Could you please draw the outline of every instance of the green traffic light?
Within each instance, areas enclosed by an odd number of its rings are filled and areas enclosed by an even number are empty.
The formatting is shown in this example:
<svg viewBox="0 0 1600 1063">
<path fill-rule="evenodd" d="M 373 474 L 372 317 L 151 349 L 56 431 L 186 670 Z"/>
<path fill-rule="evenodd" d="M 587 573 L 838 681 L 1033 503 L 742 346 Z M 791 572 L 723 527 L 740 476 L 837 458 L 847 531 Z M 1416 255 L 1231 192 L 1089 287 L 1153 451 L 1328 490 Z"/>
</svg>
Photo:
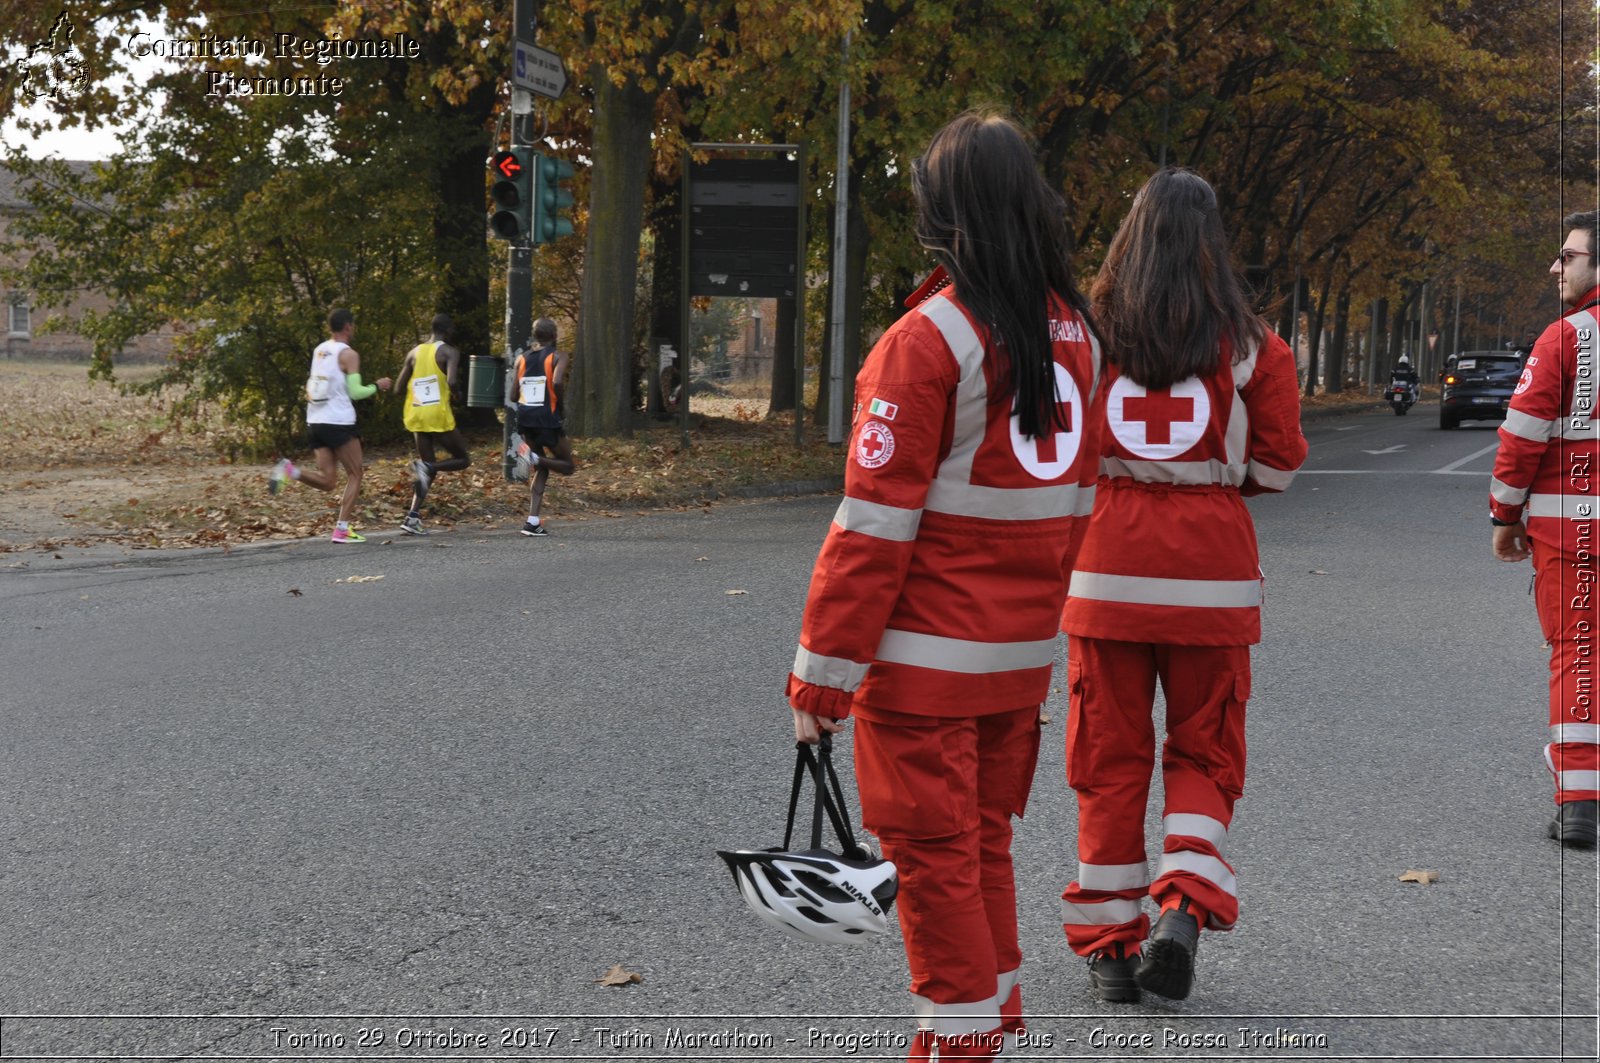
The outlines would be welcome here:
<svg viewBox="0 0 1600 1063">
<path fill-rule="evenodd" d="M 536 156 L 534 160 L 536 179 L 533 226 L 533 243 L 541 244 L 573 234 L 575 227 L 569 215 L 574 203 L 574 193 L 563 183 L 571 180 L 575 173 L 574 165 L 566 160 L 548 156 Z"/>
</svg>

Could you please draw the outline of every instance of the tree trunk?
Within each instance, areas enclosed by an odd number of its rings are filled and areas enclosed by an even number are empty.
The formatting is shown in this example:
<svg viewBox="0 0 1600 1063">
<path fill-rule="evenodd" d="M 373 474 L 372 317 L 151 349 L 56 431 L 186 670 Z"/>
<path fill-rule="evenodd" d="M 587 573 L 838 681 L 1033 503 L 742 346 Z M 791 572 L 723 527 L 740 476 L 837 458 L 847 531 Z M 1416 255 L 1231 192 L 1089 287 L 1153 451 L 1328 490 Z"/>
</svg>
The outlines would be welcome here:
<svg viewBox="0 0 1600 1063">
<path fill-rule="evenodd" d="M 631 435 L 631 371 L 634 340 L 636 274 L 645 195 L 650 171 L 654 101 L 631 76 L 622 86 L 614 85 L 604 69 L 595 69 L 590 79 L 595 88 L 589 215 L 581 309 L 573 370 L 570 430 L 590 437 Z M 687 364 L 687 355 L 680 353 L 680 364 Z"/>
<path fill-rule="evenodd" d="M 795 371 L 795 323 L 797 299 L 781 299 L 777 299 L 777 317 L 773 332 L 774 354 L 769 403 L 769 412 L 794 410 L 796 406 Z"/>
<path fill-rule="evenodd" d="M 1347 276 L 1340 288 L 1336 304 L 1333 340 L 1328 354 L 1327 391 L 1331 394 L 1342 393 L 1347 364 L 1348 327 L 1351 299 L 1350 283 Z"/>
<path fill-rule="evenodd" d="M 1406 349 L 1404 345 L 1409 324 L 1410 310 L 1415 291 L 1406 294 L 1395 308 L 1390 323 L 1387 363 L 1381 366 L 1382 374 L 1381 382 L 1387 383 L 1387 376 Z"/>
<path fill-rule="evenodd" d="M 656 180 L 654 184 L 653 228 L 655 235 L 652 276 L 650 347 L 645 358 L 647 411 L 653 415 L 666 413 L 665 397 L 661 391 L 658 344 L 670 344 L 675 351 L 682 351 L 680 328 L 681 275 L 680 246 L 682 224 L 679 182 Z"/>
<path fill-rule="evenodd" d="M 1321 285 L 1307 330 L 1308 350 L 1307 374 L 1304 393 L 1308 398 L 1315 395 L 1321 360 L 1323 356 L 1322 343 L 1327 302 L 1331 284 L 1331 268 L 1330 274 Z"/>
</svg>

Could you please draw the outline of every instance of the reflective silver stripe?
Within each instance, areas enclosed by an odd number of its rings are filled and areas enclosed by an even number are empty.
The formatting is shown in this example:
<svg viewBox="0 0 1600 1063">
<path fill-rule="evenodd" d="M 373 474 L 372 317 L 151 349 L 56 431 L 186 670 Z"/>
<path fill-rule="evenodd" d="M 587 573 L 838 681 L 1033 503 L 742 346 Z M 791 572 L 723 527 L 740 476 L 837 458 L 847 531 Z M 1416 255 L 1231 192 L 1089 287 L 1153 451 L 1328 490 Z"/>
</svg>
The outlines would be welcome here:
<svg viewBox="0 0 1600 1063">
<path fill-rule="evenodd" d="M 1092 495 L 1088 507 L 1081 506 L 1078 495 L 1082 489 L 1076 484 L 1026 488 L 997 488 L 977 485 L 945 478 L 943 465 L 940 472 L 931 484 L 925 503 L 925 511 L 954 515 L 1001 520 L 1036 520 L 1077 515 L 1092 507 Z"/>
<path fill-rule="evenodd" d="M 1056 639 L 1005 643 L 976 642 L 890 628 L 885 630 L 876 655 L 879 661 L 968 674 L 990 674 L 1052 665 L 1057 647 Z"/>
<path fill-rule="evenodd" d="M 797 677 L 809 683 L 840 689 L 848 692 L 853 691 L 859 686 L 868 671 L 869 663 L 861 663 L 845 659 L 814 654 L 801 645 L 797 650 L 792 670 Z"/>
<path fill-rule="evenodd" d="M 1296 470 L 1280 470 L 1253 460 L 1248 465 L 1249 475 L 1260 486 L 1269 490 L 1280 491 L 1286 490 L 1291 484 L 1296 474 Z"/>
<path fill-rule="evenodd" d="M 1101 459 L 1101 474 L 1112 477 L 1127 477 L 1139 482 L 1190 485 L 1230 484 L 1238 487 L 1243 484 L 1247 470 L 1245 465 L 1229 465 L 1214 459 L 1203 461 L 1155 461 L 1128 459 L 1112 456 Z"/>
<path fill-rule="evenodd" d="M 1246 462 L 1246 451 L 1248 439 L 1249 414 L 1241 393 L 1236 389 L 1232 394 L 1232 401 L 1227 428 L 1225 434 L 1225 453 L 1228 463 L 1233 466 L 1243 466 Z"/>
<path fill-rule="evenodd" d="M 1101 381 L 1102 357 L 1101 347 L 1097 337 L 1085 321 L 1084 325 L 1091 347 L 1092 380 L 1089 394 L 1085 400 L 1086 409 L 1091 406 L 1096 395 Z"/>
<path fill-rule="evenodd" d="M 1140 901 L 1136 899 L 1119 899 L 1096 902 L 1084 902 L 1074 903 L 1063 900 L 1061 907 L 1061 920 L 1064 925 L 1093 926 L 1114 925 L 1136 921 L 1141 913 Z"/>
<path fill-rule="evenodd" d="M 997 973 L 997 1000 L 1004 1004 L 1010 996 L 1012 992 L 1020 983 L 1020 969 L 1015 969 L 1010 971 Z"/>
<path fill-rule="evenodd" d="M 1080 889 L 1107 892 L 1146 888 L 1150 883 L 1148 861 L 1122 865 L 1097 865 L 1080 862 L 1078 880 Z"/>
<path fill-rule="evenodd" d="M 1560 518 L 1579 520 L 1593 519 L 1600 514 L 1600 496 L 1585 495 L 1529 494 L 1527 515 L 1531 517 Z"/>
<path fill-rule="evenodd" d="M 1233 365 L 1233 383 L 1236 390 L 1240 390 L 1247 385 L 1253 376 L 1262 344 L 1258 343 L 1249 352 L 1245 359 Z"/>
<path fill-rule="evenodd" d="M 932 488 L 936 490 L 942 480 L 963 484 L 970 483 L 974 455 L 983 438 L 986 427 L 987 385 L 982 371 L 983 347 L 980 339 L 966 317 L 949 296 L 930 298 L 916 309 L 938 329 L 958 369 L 952 444 L 950 452 L 937 471 Z"/>
<path fill-rule="evenodd" d="M 1163 816 L 1163 831 L 1168 836 L 1177 835 L 1202 839 L 1220 849 L 1226 838 L 1227 828 L 1218 819 L 1200 814 L 1182 813 L 1174 813 Z"/>
<path fill-rule="evenodd" d="M 1554 421 L 1537 418 L 1516 409 L 1507 409 L 1502 428 L 1507 432 L 1524 439 L 1541 443 L 1548 441 L 1555 427 Z"/>
<path fill-rule="evenodd" d="M 1519 505 L 1528 499 L 1529 488 L 1516 488 L 1494 477 L 1491 477 L 1490 494 L 1495 500 L 1507 505 Z"/>
<path fill-rule="evenodd" d="M 1561 724 L 1550 726 L 1550 742 L 1555 743 L 1569 742 L 1600 745 L 1600 724 Z"/>
<path fill-rule="evenodd" d="M 1088 516 L 1092 513 L 1096 496 L 1097 487 L 1093 485 L 1078 488 L 1077 501 L 1075 516 Z"/>
<path fill-rule="evenodd" d="M 1000 1026 L 999 1000 L 994 997 L 979 1001 L 964 1003 L 939 1003 L 912 993 L 919 1028 L 930 1030 L 937 1036 L 954 1037 L 976 1032 L 987 1032 Z"/>
<path fill-rule="evenodd" d="M 1208 881 L 1231 896 L 1237 897 L 1236 877 L 1223 861 L 1209 855 L 1193 852 L 1182 851 L 1162 854 L 1158 865 L 1158 878 L 1176 872 L 1188 872 Z"/>
<path fill-rule="evenodd" d="M 1078 570 L 1072 573 L 1068 595 L 1079 598 L 1125 603 L 1210 608 L 1244 608 L 1260 606 L 1261 591 L 1260 580 L 1196 580 L 1116 575 Z"/>
<path fill-rule="evenodd" d="M 892 541 L 911 541 L 915 539 L 922 514 L 921 510 L 899 508 L 847 496 L 842 500 L 832 522 L 842 529 Z"/>
<path fill-rule="evenodd" d="M 1557 773 L 1557 789 L 1564 792 L 1600 790 L 1600 771 L 1565 771 Z"/>
</svg>

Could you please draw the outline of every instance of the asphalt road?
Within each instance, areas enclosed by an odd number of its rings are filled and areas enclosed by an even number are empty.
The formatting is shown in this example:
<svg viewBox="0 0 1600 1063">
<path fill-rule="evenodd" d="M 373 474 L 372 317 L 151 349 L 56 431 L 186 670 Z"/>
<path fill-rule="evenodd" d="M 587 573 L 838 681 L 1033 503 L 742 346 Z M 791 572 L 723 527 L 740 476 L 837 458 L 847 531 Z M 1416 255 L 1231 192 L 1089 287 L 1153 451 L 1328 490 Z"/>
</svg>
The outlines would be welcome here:
<svg viewBox="0 0 1600 1063">
<path fill-rule="evenodd" d="M 231 551 L 8 561 L 0 590 L 0 1058 L 903 1058 L 909 1008 L 898 939 L 854 949 L 794 944 L 757 923 L 736 898 L 713 849 L 778 844 L 793 750 L 782 695 L 810 567 L 837 498 L 802 498 L 562 525 L 544 542 L 503 530 L 336 546 L 322 540 Z M 1061 936 L 1057 897 L 1075 869 L 1074 810 L 1061 765 L 1065 702 L 1055 693 L 1033 797 L 1016 841 L 1031 1039 L 1019 1059 L 1596 1059 L 1596 861 L 1546 840 L 1551 784 L 1543 766 L 1545 657 L 1528 591 L 1529 569 L 1492 560 L 1484 501 L 1496 435 L 1488 423 L 1443 433 L 1426 405 L 1404 418 L 1369 413 L 1311 423 L 1312 458 L 1288 495 L 1253 500 L 1269 589 L 1249 720 L 1250 776 L 1229 842 L 1243 897 L 1239 928 L 1203 939 L 1196 990 L 1187 1002 L 1100 1006 Z M 621 987 L 598 984 L 614 963 L 644 978 Z M 1410 869 L 1438 871 L 1434 886 L 1399 882 Z"/>
</svg>

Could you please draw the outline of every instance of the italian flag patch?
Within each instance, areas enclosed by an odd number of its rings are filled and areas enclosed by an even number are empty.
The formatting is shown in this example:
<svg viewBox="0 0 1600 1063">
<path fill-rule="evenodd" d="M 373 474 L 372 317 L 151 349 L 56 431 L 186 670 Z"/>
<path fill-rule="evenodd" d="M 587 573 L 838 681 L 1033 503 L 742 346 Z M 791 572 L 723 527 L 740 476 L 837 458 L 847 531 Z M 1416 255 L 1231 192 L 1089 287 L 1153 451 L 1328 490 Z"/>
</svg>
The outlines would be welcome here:
<svg viewBox="0 0 1600 1063">
<path fill-rule="evenodd" d="M 898 405 L 875 398 L 870 402 L 868 411 L 870 415 L 893 421 L 898 411 Z"/>
</svg>

